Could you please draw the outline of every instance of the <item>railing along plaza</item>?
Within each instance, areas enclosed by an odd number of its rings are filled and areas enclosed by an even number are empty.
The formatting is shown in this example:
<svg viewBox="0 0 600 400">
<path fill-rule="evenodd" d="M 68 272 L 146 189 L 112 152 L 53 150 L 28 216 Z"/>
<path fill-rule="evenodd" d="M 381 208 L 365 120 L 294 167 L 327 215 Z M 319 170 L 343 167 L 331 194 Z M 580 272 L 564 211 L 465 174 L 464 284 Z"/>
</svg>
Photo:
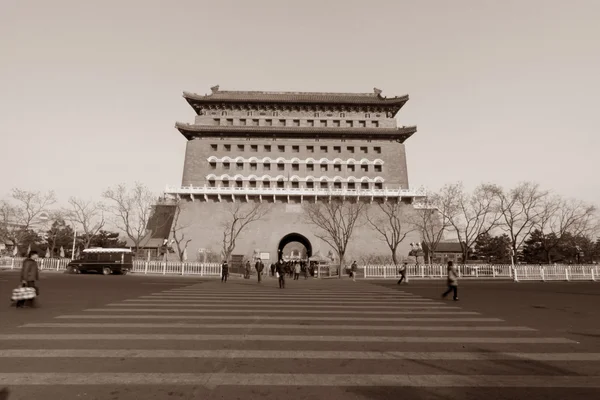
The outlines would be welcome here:
<svg viewBox="0 0 600 400">
<path fill-rule="evenodd" d="M 595 281 L 600 280 L 600 265 L 491 265 L 483 264 L 481 265 L 461 265 L 457 266 L 459 277 L 469 279 L 477 278 L 492 279 L 511 279 L 517 282 L 522 281 Z M 141 274 L 184 275 L 215 277 L 221 276 L 221 265 L 217 263 L 185 262 L 173 261 L 156 261 L 134 260 L 132 272 Z M 408 279 L 445 279 L 447 275 L 447 269 L 445 265 L 433 264 L 435 265 L 408 265 L 406 273 Z M 400 279 L 399 266 L 389 265 L 366 265 L 359 267 L 358 276 L 367 279 Z M 41 271 L 66 271 L 70 260 L 65 258 L 41 258 L 37 261 Z M 0 269 L 20 269 L 24 258 L 20 257 L 0 257 Z"/>
<path fill-rule="evenodd" d="M 600 267 L 596 265 L 474 265 L 458 265 L 457 268 L 460 278 L 482 278 L 511 279 L 517 282 L 522 281 L 595 281 L 600 279 Z M 406 272 L 407 278 L 422 279 L 443 278 L 447 277 L 447 267 L 443 265 L 409 265 Z M 399 266 L 389 265 L 366 265 L 364 269 L 364 279 L 400 279 Z"/>
</svg>

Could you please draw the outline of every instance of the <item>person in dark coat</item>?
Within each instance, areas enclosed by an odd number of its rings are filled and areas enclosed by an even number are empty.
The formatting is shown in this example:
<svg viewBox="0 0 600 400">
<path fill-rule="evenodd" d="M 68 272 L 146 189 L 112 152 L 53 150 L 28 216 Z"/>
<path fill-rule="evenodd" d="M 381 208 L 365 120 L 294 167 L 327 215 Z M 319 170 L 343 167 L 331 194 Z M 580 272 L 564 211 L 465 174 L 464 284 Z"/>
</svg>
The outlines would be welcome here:
<svg viewBox="0 0 600 400">
<path fill-rule="evenodd" d="M 453 300 L 458 302 L 458 272 L 454 266 L 452 261 L 448 261 L 448 265 L 447 269 L 448 273 L 448 277 L 447 280 L 448 290 L 442 294 L 442 298 L 444 298 L 451 292 L 453 292 Z"/>
<path fill-rule="evenodd" d="M 251 269 L 251 265 L 249 260 L 247 260 L 245 266 L 245 274 L 244 278 L 246 279 L 250 279 Z"/>
<path fill-rule="evenodd" d="M 227 261 L 225 259 L 222 264 L 222 282 L 226 282 L 228 277 L 229 271 L 229 269 Z"/>
<path fill-rule="evenodd" d="M 407 283 L 409 281 L 406 279 L 407 263 L 408 262 L 404 262 L 402 266 L 400 267 L 399 272 L 401 276 L 397 283 L 398 285 L 401 284 L 403 280 L 406 280 Z"/>
<path fill-rule="evenodd" d="M 276 272 L 278 276 L 279 284 L 279 288 L 281 289 L 285 288 L 285 269 L 283 263 L 279 260 L 276 265 Z"/>
<path fill-rule="evenodd" d="M 31 251 L 28 256 L 23 262 L 20 278 L 23 287 L 27 287 L 34 288 L 37 296 L 39 294 L 39 290 L 36 283 L 39 279 L 39 268 L 37 263 L 38 255 L 36 251 Z M 18 300 L 16 306 L 18 307 L 22 307 L 27 304 L 33 307 L 34 299 L 30 300 Z"/>
<path fill-rule="evenodd" d="M 257 270 L 258 279 L 258 283 L 262 282 L 261 281 L 261 278 L 262 272 L 264 268 L 264 265 L 261 259 L 259 258 L 256 263 L 255 266 L 256 272 Z"/>
</svg>

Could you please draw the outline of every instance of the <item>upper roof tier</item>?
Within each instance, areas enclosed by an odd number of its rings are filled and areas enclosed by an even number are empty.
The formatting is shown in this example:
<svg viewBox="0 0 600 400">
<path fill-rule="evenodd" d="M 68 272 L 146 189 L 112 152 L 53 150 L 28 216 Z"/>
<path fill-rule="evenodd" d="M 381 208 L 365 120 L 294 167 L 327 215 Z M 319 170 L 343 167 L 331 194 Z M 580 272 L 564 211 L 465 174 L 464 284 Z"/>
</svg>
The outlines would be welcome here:
<svg viewBox="0 0 600 400">
<path fill-rule="evenodd" d="M 355 107 L 385 107 L 395 115 L 408 100 L 408 95 L 389 98 L 381 96 L 381 90 L 374 88 L 373 93 L 340 93 L 318 92 L 278 92 L 256 91 L 219 91 L 219 85 L 211 88 L 212 94 L 202 95 L 183 91 L 183 96 L 190 105 L 198 112 L 206 106 L 216 104 L 224 105 L 229 104 L 241 105 L 246 104 L 251 105 L 268 104 L 295 105 Z"/>
<path fill-rule="evenodd" d="M 284 127 L 262 126 L 258 127 L 252 126 L 209 126 L 180 123 L 176 123 L 176 127 L 186 139 L 191 140 L 201 137 L 257 138 L 282 138 L 325 139 L 354 139 L 377 140 L 392 140 L 402 143 L 413 135 L 417 131 L 416 126 L 396 128 L 348 128 Z"/>
</svg>

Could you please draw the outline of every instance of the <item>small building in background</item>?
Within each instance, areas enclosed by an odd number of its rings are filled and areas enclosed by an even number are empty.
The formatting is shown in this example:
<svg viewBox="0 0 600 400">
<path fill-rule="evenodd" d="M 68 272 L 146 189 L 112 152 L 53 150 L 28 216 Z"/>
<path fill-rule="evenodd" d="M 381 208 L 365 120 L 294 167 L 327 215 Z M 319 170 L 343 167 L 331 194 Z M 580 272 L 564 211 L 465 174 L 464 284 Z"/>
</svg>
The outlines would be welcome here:
<svg viewBox="0 0 600 400">
<path fill-rule="evenodd" d="M 463 253 L 464 243 L 454 242 L 440 242 L 436 247 L 431 259 L 431 263 L 438 264 L 444 264 L 450 261 L 457 263 L 463 263 Z M 426 243 L 422 243 L 422 247 L 425 254 L 424 258 L 427 262 L 431 253 L 429 248 Z"/>
</svg>

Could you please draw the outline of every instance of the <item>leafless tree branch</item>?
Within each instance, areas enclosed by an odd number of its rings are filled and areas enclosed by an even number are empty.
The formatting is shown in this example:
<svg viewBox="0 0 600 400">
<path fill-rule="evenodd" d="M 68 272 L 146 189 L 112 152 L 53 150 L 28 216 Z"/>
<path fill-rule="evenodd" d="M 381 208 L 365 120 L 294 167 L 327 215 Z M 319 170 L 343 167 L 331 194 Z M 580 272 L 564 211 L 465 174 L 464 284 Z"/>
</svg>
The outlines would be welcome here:
<svg viewBox="0 0 600 400">
<path fill-rule="evenodd" d="M 147 228 L 155 198 L 149 189 L 144 185 L 140 183 L 136 183 L 130 191 L 125 185 L 121 184 L 113 188 L 109 188 L 103 193 L 103 197 L 108 200 L 107 209 L 113 216 L 116 227 L 125 233 L 129 239 L 133 242 L 136 252 L 139 251 L 140 246 L 147 233 Z"/>
<path fill-rule="evenodd" d="M 331 199 L 330 201 L 310 203 L 305 203 L 304 210 L 304 218 L 306 222 L 316 227 L 319 230 L 314 234 L 329 245 L 336 251 L 339 261 L 339 278 L 341 278 L 343 262 L 347 247 L 355 227 L 360 219 L 364 214 L 366 207 L 366 203 L 358 201 L 354 203 L 337 199 Z"/>
</svg>

